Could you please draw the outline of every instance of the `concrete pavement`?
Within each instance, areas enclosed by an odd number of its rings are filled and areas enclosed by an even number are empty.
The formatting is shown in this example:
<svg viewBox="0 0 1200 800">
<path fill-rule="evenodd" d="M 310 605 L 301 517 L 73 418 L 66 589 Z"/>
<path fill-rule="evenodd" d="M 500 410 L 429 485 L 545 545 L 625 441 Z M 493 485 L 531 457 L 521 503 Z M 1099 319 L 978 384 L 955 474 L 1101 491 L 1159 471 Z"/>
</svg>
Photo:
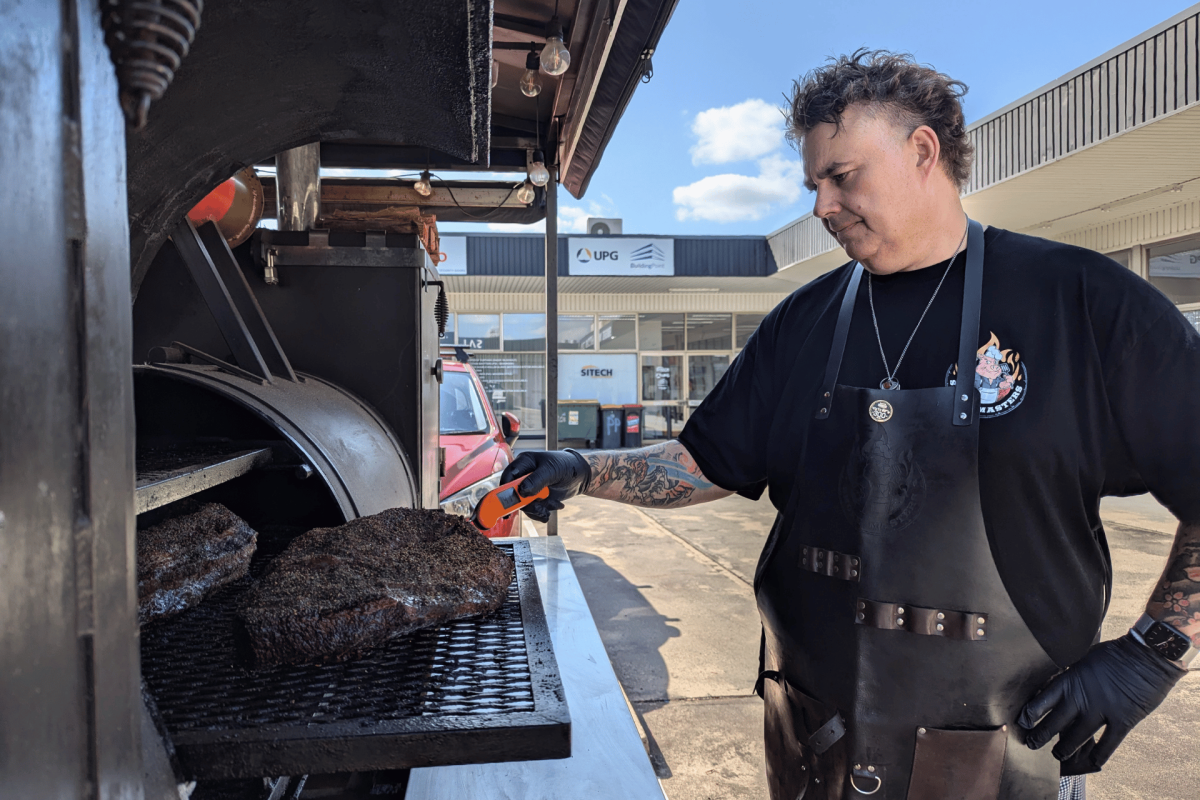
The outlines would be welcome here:
<svg viewBox="0 0 1200 800">
<path fill-rule="evenodd" d="M 677 511 L 640 509 L 579 497 L 560 516 L 560 529 L 612 663 L 646 729 L 656 769 L 671 800 L 735 800 L 767 797 L 761 738 L 761 702 L 750 693 L 756 676 L 759 626 L 751 582 L 758 555 L 775 513 L 768 503 L 733 497 L 709 504 Z M 1089 800 L 1192 800 L 1200 795 L 1195 771 L 1200 764 L 1200 679 L 1194 674 L 1184 680 L 1159 711 L 1133 732 L 1102 773 L 1089 778 Z M 1139 615 L 1164 563 L 1176 523 L 1152 498 L 1107 499 L 1102 509 L 1115 566 L 1114 595 L 1104 637 L 1119 635 Z"/>
</svg>

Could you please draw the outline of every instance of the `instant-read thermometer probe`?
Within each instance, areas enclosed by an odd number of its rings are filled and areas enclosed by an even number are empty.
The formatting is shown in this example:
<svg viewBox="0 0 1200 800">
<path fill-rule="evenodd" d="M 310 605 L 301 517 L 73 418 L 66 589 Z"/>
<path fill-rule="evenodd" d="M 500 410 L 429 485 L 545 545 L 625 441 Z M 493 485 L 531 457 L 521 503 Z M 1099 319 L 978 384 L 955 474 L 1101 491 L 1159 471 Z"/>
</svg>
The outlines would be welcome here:
<svg viewBox="0 0 1200 800">
<path fill-rule="evenodd" d="M 471 521 L 480 531 L 485 531 L 493 527 L 501 520 L 537 499 L 546 499 L 549 495 L 549 487 L 544 487 L 540 492 L 528 497 L 521 497 L 517 487 L 527 476 L 522 477 L 488 492 L 480 501 L 472 514 Z"/>
</svg>

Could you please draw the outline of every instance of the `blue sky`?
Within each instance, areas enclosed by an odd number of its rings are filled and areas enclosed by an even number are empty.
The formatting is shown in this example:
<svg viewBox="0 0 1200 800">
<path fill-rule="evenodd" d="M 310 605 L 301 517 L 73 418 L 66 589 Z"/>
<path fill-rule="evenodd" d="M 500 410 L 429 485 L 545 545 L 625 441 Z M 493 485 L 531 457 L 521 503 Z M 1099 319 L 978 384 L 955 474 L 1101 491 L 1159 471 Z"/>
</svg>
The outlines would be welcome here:
<svg viewBox="0 0 1200 800">
<path fill-rule="evenodd" d="M 622 217 L 626 234 L 725 235 L 765 234 L 810 211 L 812 199 L 803 189 L 798 156 L 782 139 L 782 120 L 777 111 L 794 79 L 832 55 L 864 46 L 904 51 L 969 85 L 964 108 L 969 123 L 993 112 L 1191 6 L 1179 0 L 1095 0 L 1085 3 L 1056 0 L 1005 0 L 995 3 L 799 2 L 795 0 L 752 0 L 738 4 L 681 0 L 655 54 L 653 80 L 638 87 L 582 201 L 560 192 L 560 232 L 580 231 L 587 216 Z M 442 224 L 442 232 L 487 230 L 486 226 Z M 491 226 L 504 230 L 521 230 L 515 226 Z"/>
</svg>

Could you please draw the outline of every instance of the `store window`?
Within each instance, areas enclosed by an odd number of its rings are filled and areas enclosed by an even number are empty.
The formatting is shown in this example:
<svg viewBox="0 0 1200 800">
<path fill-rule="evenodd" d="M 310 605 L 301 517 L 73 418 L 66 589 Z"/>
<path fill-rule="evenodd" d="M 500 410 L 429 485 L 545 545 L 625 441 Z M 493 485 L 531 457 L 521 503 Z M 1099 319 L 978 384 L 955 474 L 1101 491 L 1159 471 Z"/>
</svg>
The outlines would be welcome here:
<svg viewBox="0 0 1200 800">
<path fill-rule="evenodd" d="M 560 350 L 595 350 L 595 319 L 593 315 L 558 315 L 558 346 Z"/>
<path fill-rule="evenodd" d="M 763 314 L 736 314 L 735 341 L 735 346 L 739 349 L 744 348 L 749 337 L 758 327 L 766 316 Z"/>
<path fill-rule="evenodd" d="M 646 402 L 663 401 L 678 401 L 683 399 L 683 356 L 651 356 L 643 355 L 641 360 L 642 364 L 642 400 Z"/>
<path fill-rule="evenodd" d="M 686 327 L 687 350 L 730 350 L 732 346 L 732 314 L 688 313 Z"/>
<path fill-rule="evenodd" d="M 1178 305 L 1200 303 L 1200 237 L 1194 237 L 1167 244 L 1149 248 L 1149 281 Z"/>
<path fill-rule="evenodd" d="M 729 355 L 689 355 L 688 360 L 688 396 L 689 404 L 694 407 L 709 394 L 728 368 L 729 364 Z"/>
<path fill-rule="evenodd" d="M 638 325 L 639 344 L 642 351 L 664 351 L 685 350 L 685 314 L 638 314 Z"/>
<path fill-rule="evenodd" d="M 503 330 L 504 350 L 522 352 L 527 351 L 544 352 L 546 348 L 546 327 L 544 314 L 503 314 L 504 325 Z"/>
<path fill-rule="evenodd" d="M 445 330 L 439 341 L 439 345 L 453 345 L 455 342 L 455 314 L 449 314 Z"/>
<path fill-rule="evenodd" d="M 476 355 L 469 359 L 485 389 L 486 398 L 497 414 L 506 411 L 513 413 L 519 418 L 523 432 L 543 431 L 545 427 L 545 353 L 497 353 Z"/>
<path fill-rule="evenodd" d="M 636 330 L 637 322 L 635 315 L 600 315 L 598 320 L 599 328 L 599 350 L 637 350 Z"/>
<path fill-rule="evenodd" d="M 668 440 L 676 438 L 683 429 L 685 422 L 685 416 L 684 409 L 681 404 L 665 404 L 667 405 L 647 406 L 644 410 L 644 426 L 643 439 L 647 441 L 658 440 Z"/>
<path fill-rule="evenodd" d="M 474 350 L 500 350 L 500 318 L 498 314 L 458 314 L 458 344 Z"/>
</svg>

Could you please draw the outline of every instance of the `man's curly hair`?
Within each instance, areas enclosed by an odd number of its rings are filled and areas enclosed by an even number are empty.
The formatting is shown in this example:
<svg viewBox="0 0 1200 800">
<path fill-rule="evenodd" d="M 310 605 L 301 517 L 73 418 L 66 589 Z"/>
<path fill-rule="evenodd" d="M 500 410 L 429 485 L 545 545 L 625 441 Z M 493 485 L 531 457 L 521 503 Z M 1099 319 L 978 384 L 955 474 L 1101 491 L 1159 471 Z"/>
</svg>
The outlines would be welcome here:
<svg viewBox="0 0 1200 800">
<path fill-rule="evenodd" d="M 974 149 L 967 136 L 960 99 L 967 91 L 966 85 L 915 61 L 911 55 L 863 48 L 851 54 L 829 59 L 826 65 L 810 72 L 794 82 L 787 116 L 788 138 L 796 147 L 817 124 L 828 123 L 840 126 L 843 113 L 852 103 L 877 104 L 885 108 L 895 124 L 910 133 L 925 124 L 937 134 L 941 147 L 940 162 L 947 173 L 960 189 L 969 178 Z"/>
</svg>

